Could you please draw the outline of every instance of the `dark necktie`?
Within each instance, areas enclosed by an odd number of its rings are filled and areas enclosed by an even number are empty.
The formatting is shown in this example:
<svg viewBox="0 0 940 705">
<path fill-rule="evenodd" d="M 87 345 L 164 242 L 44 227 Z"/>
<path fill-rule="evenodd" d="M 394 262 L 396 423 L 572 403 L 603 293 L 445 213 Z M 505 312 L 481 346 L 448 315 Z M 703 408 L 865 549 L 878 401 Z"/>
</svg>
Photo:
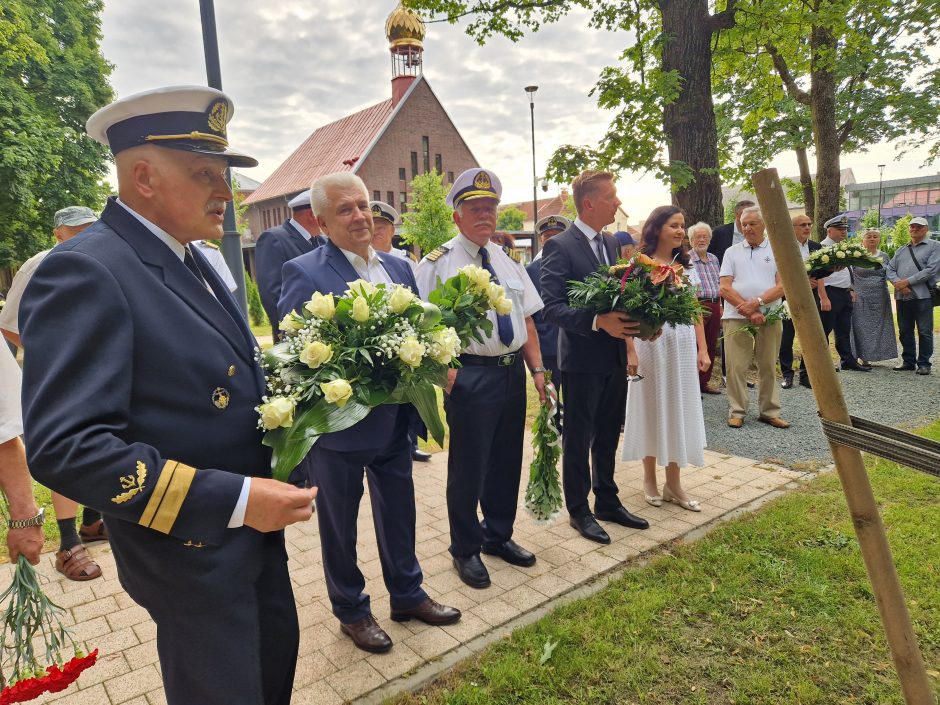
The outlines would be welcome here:
<svg viewBox="0 0 940 705">
<path fill-rule="evenodd" d="M 512 342 L 514 338 L 514 334 L 511 316 L 507 314 L 501 315 L 497 314 L 497 326 L 499 338 L 504 345 L 509 346 Z M 484 247 L 479 249 L 483 267 L 491 276 L 492 281 L 499 284 L 499 280 L 497 275 L 490 262 L 488 250 Z"/>
<path fill-rule="evenodd" d="M 595 237 L 595 243 L 598 260 L 601 265 L 607 264 L 606 257 L 604 253 L 603 236 L 600 232 Z"/>
<path fill-rule="evenodd" d="M 200 270 L 193 256 L 189 246 L 188 245 L 184 247 L 185 252 L 183 261 L 184 263 L 197 279 L 203 287 L 207 287 L 207 283 Z"/>
</svg>

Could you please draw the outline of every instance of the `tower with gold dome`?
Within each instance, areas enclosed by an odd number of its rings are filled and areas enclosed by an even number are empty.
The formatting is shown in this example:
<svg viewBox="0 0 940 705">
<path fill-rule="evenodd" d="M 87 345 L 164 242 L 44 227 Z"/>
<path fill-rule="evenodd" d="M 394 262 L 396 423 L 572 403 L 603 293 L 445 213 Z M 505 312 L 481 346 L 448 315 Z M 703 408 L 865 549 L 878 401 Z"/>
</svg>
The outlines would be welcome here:
<svg viewBox="0 0 940 705">
<path fill-rule="evenodd" d="M 319 177 L 338 171 L 352 171 L 363 179 L 373 200 L 384 201 L 402 212 L 407 210 L 411 194 L 410 182 L 416 175 L 435 170 L 444 176 L 445 183 L 452 183 L 455 174 L 480 166 L 430 85 L 424 72 L 425 24 L 418 15 L 398 2 L 387 18 L 384 27 L 392 64 L 391 97 L 316 129 L 246 200 L 250 228 L 253 241 L 264 231 L 291 218 L 287 202 Z M 340 33 L 351 29 L 346 27 L 324 27 L 322 31 Z M 330 96 L 323 96 L 321 102 L 328 105 Z"/>
</svg>

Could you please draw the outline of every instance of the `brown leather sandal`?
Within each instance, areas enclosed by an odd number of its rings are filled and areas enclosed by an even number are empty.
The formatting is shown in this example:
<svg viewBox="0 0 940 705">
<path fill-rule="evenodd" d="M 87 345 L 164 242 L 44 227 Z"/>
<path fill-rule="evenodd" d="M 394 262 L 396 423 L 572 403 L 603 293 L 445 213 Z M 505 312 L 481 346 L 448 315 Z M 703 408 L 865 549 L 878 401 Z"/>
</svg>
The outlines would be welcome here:
<svg viewBox="0 0 940 705">
<path fill-rule="evenodd" d="M 56 561 L 55 566 L 56 570 L 70 580 L 77 581 L 87 581 L 101 577 L 102 572 L 99 566 L 89 554 L 83 545 L 78 545 L 72 548 L 56 552 Z"/>
<path fill-rule="evenodd" d="M 81 539 L 84 544 L 102 541 L 108 541 L 109 539 L 106 527 L 102 519 L 99 519 L 89 525 L 81 525 L 78 532 Z"/>
</svg>

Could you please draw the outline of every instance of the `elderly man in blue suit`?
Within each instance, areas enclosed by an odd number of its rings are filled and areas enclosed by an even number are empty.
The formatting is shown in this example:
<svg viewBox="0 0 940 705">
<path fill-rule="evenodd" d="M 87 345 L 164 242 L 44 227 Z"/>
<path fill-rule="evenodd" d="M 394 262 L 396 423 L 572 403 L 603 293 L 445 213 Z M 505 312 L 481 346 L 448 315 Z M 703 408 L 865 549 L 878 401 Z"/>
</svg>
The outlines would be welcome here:
<svg viewBox="0 0 940 705">
<path fill-rule="evenodd" d="M 363 467 L 368 478 L 376 534 L 383 574 L 390 596 L 392 621 L 406 621 L 414 618 L 433 625 L 452 624 L 460 619 L 460 611 L 437 603 L 422 589 L 423 576 L 415 554 L 416 511 L 409 432 L 421 423 L 412 405 L 384 405 L 374 408 L 365 419 L 349 429 L 321 436 L 301 466 L 310 484 L 319 487 L 318 514 L 324 570 L 333 611 L 341 624 L 341 630 L 361 649 L 378 654 L 390 650 L 392 641 L 373 616 L 356 552 L 358 508 L 363 494 Z M 349 283 L 360 279 L 376 284 L 402 284 L 418 292 L 410 264 L 400 257 L 375 251 L 371 245 L 374 227 L 367 189 L 359 177 L 346 171 L 320 178 L 311 188 L 311 201 L 320 225 L 329 238 L 327 245 L 284 264 L 283 289 L 278 312 L 282 316 L 301 307 L 315 292 L 343 295 Z"/>
<path fill-rule="evenodd" d="M 232 296 L 202 255 L 188 246 L 195 240 L 221 237 L 225 203 L 233 198 L 224 176 L 228 166 L 255 166 L 256 160 L 228 149 L 226 127 L 233 103 L 218 90 L 195 86 L 158 89 L 122 99 L 96 112 L 87 123 L 88 135 L 109 146 L 115 157 L 119 196 L 109 200 L 98 222 L 47 255 L 34 274 L 21 305 L 21 335 L 26 349 L 23 390 L 25 438 L 29 468 L 41 483 L 103 513 L 122 586 L 153 617 L 167 702 L 171 705 L 285 705 L 290 702 L 299 635 L 282 528 L 310 517 L 314 490 L 302 490 L 270 478 L 270 452 L 262 445 L 256 410 L 264 393 L 264 378 L 254 358 L 255 341 Z"/>
<path fill-rule="evenodd" d="M 255 253 L 257 282 L 262 304 L 272 326 L 272 335 L 275 342 L 280 338 L 278 308 L 282 287 L 282 269 L 285 262 L 316 249 L 325 243 L 325 238 L 321 235 L 317 219 L 311 208 L 309 190 L 305 190 L 287 202 L 293 216 L 282 224 L 264 231 L 257 240 Z"/>
</svg>

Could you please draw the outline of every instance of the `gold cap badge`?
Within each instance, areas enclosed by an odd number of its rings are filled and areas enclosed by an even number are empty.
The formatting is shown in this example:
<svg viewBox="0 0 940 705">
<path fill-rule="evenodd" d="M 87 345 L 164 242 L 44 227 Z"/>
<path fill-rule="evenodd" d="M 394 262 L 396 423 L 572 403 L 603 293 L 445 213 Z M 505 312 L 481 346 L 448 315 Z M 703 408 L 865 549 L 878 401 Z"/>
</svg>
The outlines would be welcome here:
<svg viewBox="0 0 940 705">
<path fill-rule="evenodd" d="M 207 118 L 208 127 L 213 131 L 223 136 L 226 136 L 227 114 L 228 107 L 226 101 L 221 99 L 213 102 L 208 111 L 208 120 Z"/>
<path fill-rule="evenodd" d="M 488 174 L 484 171 L 480 171 L 474 179 L 473 184 L 477 189 L 490 190 L 492 187 L 491 181 Z"/>
</svg>

